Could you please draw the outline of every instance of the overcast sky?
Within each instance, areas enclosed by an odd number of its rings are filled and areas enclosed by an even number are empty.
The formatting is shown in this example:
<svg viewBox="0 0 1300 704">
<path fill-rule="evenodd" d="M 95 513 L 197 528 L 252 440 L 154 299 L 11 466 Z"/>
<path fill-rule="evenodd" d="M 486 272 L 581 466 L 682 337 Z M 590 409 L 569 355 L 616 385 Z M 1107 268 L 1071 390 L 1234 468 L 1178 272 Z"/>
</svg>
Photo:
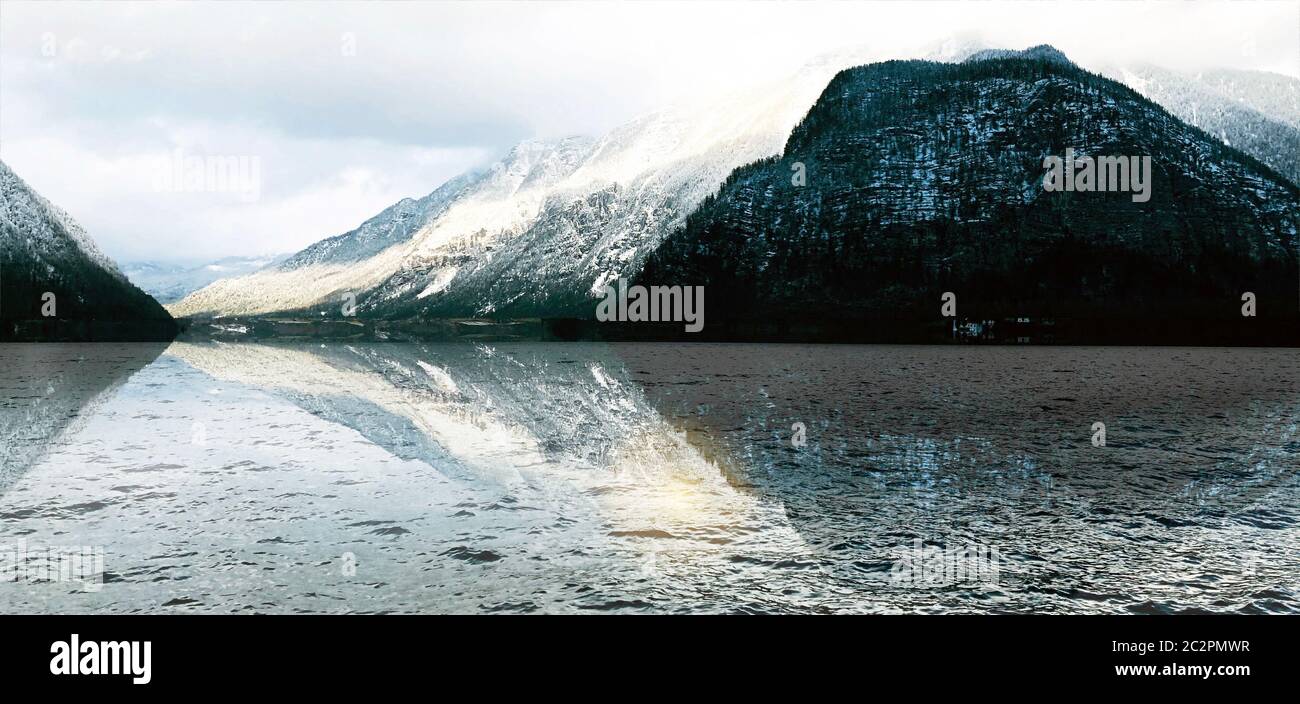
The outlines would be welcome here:
<svg viewBox="0 0 1300 704">
<path fill-rule="evenodd" d="M 1016 48 L 1049 42 L 1085 66 L 1103 60 L 1150 62 L 1190 70 L 1206 65 L 1268 70 L 1300 77 L 1300 2 L 1065 2 L 705 3 L 701 2 L 575 3 L 30 3 L 0 2 L 0 157 L 33 187 L 76 217 L 114 258 L 167 260 L 287 252 L 354 227 L 399 198 L 422 196 L 453 175 L 495 159 L 519 139 L 598 133 L 662 105 L 789 73 L 817 55 L 864 45 L 902 57 L 958 33 L 976 31 L 992 44 Z M 169 189 L 159 167 L 181 157 L 255 157 L 259 168 L 255 194 Z"/>
</svg>

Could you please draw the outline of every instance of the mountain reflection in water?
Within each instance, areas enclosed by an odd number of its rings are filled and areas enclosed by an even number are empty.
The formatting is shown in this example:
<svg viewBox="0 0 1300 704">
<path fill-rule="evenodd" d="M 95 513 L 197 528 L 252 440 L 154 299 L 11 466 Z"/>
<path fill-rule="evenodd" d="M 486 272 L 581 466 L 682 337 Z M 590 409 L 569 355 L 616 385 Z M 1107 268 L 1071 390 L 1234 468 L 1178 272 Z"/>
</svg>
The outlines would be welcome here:
<svg viewBox="0 0 1300 704">
<path fill-rule="evenodd" d="M 311 342 L 177 343 L 165 348 L 123 345 L 0 346 L 1 431 L 0 544 L 103 546 L 107 573 L 97 593 L 58 583 L 0 583 L 11 611 L 436 612 L 612 610 L 650 612 L 1054 611 L 1058 612 L 1299 611 L 1300 558 L 1297 413 L 1300 360 L 1289 350 L 508 343 L 493 345 Z M 921 584 L 896 579 L 917 540 L 933 551 L 976 545 L 997 550 L 997 582 L 967 579 Z M 1091 426 L 1107 426 L 1107 446 L 1093 447 Z M 42 394 L 48 378 L 62 379 L 59 393 Z"/>
</svg>

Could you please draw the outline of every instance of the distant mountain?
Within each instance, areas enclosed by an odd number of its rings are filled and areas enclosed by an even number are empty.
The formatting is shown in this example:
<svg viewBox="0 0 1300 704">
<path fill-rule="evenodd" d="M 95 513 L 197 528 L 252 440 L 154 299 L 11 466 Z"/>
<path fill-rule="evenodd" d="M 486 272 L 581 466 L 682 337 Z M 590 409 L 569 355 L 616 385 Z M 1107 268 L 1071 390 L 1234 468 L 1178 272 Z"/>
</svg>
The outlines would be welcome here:
<svg viewBox="0 0 1300 704">
<path fill-rule="evenodd" d="M 517 232 L 542 203 L 551 185 L 571 172 L 592 147 L 589 139 L 571 138 L 552 143 L 531 140 L 515 147 L 504 159 L 485 170 L 458 176 L 420 199 L 403 199 L 349 232 L 317 242 L 274 267 L 246 276 L 218 281 L 169 307 L 178 315 L 212 317 L 321 309 L 337 313 L 344 293 L 356 294 L 367 312 L 374 307 L 368 295 L 423 250 L 450 255 L 490 252 L 494 241 Z"/>
<path fill-rule="evenodd" d="M 1240 322 L 1241 293 L 1256 293 L 1259 315 L 1295 315 L 1300 189 L 1259 162 L 1186 124 L 1129 88 L 1061 61 L 1058 52 L 1036 49 L 1024 57 L 982 59 L 959 64 L 892 60 L 839 73 L 788 140 L 782 155 L 741 168 L 648 258 L 640 283 L 707 286 L 709 325 L 746 320 L 798 322 L 855 319 L 940 322 L 940 296 L 956 293 L 958 316 L 1031 316 L 1126 320 L 1128 331 L 1153 332 L 1173 317 Z M 1150 155 L 1153 174 L 1149 202 L 1135 202 L 1130 192 L 1047 192 L 1043 185 L 1045 156 L 1063 156 L 1070 147 L 1080 156 Z M 795 185 L 791 175 L 802 166 L 807 185 Z"/>
<path fill-rule="evenodd" d="M 250 274 L 267 267 L 277 265 L 286 259 L 287 255 L 275 256 L 244 257 L 236 256 L 228 257 L 205 263 L 176 263 L 145 261 L 127 262 L 122 265 L 122 270 L 129 280 L 161 303 L 166 304 L 178 301 L 187 295 L 220 279 Z"/>
<path fill-rule="evenodd" d="M 129 282 L 113 262 L 103 255 L 83 229 L 65 212 L 38 195 L 5 164 L 0 161 L 0 339 L 18 340 L 166 339 L 175 334 L 175 323 L 159 303 Z M 54 316 L 43 315 L 52 304 Z"/>
<path fill-rule="evenodd" d="M 221 280 L 169 307 L 177 316 L 210 317 L 291 312 L 337 315 L 345 293 L 355 293 L 360 317 L 590 315 L 591 294 L 606 282 L 636 272 L 647 254 L 738 166 L 777 153 L 790 130 L 837 71 L 864 61 L 865 54 L 851 52 L 825 57 L 789 77 L 694 105 L 670 108 L 635 120 L 594 141 L 584 138 L 522 143 L 486 171 L 459 176 L 421 199 L 400 201 L 353 231 L 312 245 L 277 267 L 245 277 Z"/>
<path fill-rule="evenodd" d="M 1199 127 L 1222 142 L 1255 157 L 1295 183 L 1300 185 L 1300 79 L 1259 71 L 1219 70 L 1188 74 L 1149 65 L 1121 67 L 1109 66 L 1101 68 L 1102 74 L 1122 82 L 1190 124 Z"/>
</svg>

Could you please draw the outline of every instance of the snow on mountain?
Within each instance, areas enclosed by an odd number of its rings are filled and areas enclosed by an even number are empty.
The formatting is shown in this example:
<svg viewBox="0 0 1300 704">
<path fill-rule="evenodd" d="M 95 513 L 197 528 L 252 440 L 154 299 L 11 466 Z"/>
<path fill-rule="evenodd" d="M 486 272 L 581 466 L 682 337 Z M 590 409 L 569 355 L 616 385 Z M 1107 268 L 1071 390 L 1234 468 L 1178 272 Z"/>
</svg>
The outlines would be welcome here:
<svg viewBox="0 0 1300 704">
<path fill-rule="evenodd" d="M 0 319 L 7 321 L 0 328 L 0 336 L 17 339 L 159 339 L 175 334 L 171 318 L 156 301 L 133 285 L 111 260 L 103 254 L 81 226 L 62 210 L 35 192 L 5 164 L 0 161 Z"/>
<path fill-rule="evenodd" d="M 553 142 L 525 141 L 486 171 L 457 178 L 422 199 L 401 201 L 352 232 L 315 244 L 274 269 L 217 282 L 168 307 L 176 315 L 203 317 L 296 312 L 336 313 L 349 292 L 356 295 L 360 315 L 406 315 L 561 314 L 585 311 L 594 286 L 636 270 L 647 253 L 738 166 L 779 153 L 787 135 L 837 71 L 872 59 L 866 52 L 851 51 L 827 56 L 787 78 L 692 105 L 675 106 L 629 122 L 597 140 L 574 138 Z"/>
<path fill-rule="evenodd" d="M 4 223 L 6 235 L 21 237 L 26 248 L 35 256 L 40 257 L 45 264 L 56 267 L 74 258 L 82 257 L 119 280 L 127 280 L 112 260 L 103 254 L 81 225 L 67 213 L 35 192 L 2 161 L 0 161 L 0 223 Z M 6 242 L 7 246 L 20 246 L 17 242 Z"/>
<path fill-rule="evenodd" d="M 1197 73 L 1195 77 L 1198 82 L 1233 100 L 1247 104 L 1267 116 L 1300 128 L 1300 80 L 1280 74 L 1262 71 L 1246 71 L 1221 69 Z"/>
<path fill-rule="evenodd" d="M 129 280 L 161 303 L 172 303 L 180 300 L 189 294 L 221 279 L 249 274 L 270 266 L 277 265 L 285 260 L 287 256 L 268 256 L 248 257 L 232 256 L 206 263 L 171 263 L 147 261 L 127 262 L 122 265 L 122 270 Z"/>
<path fill-rule="evenodd" d="M 421 199 L 404 199 L 347 233 L 313 244 L 277 266 L 250 275 L 219 280 L 168 307 L 177 315 L 196 316 L 254 315 L 319 307 L 338 309 L 346 292 L 360 296 L 378 285 L 420 250 L 485 251 L 494 239 L 519 231 L 537 213 L 551 185 L 571 172 L 591 147 L 590 139 L 571 137 L 556 142 L 526 141 L 516 146 L 506 157 L 485 170 L 456 177 Z"/>
<path fill-rule="evenodd" d="M 780 153 L 785 138 L 838 70 L 870 60 L 863 52 L 851 51 L 825 57 L 782 80 L 725 95 L 701 104 L 677 106 L 646 116 L 613 131 L 599 141 L 591 157 L 560 185 L 530 228 L 521 236 L 505 240 L 492 255 L 444 263 L 412 259 L 380 288 L 380 314 L 402 317 L 411 315 L 458 316 L 493 314 L 515 316 L 590 316 L 593 293 L 607 282 L 637 272 L 646 256 L 739 166 Z M 404 293 L 441 275 L 451 265 L 457 266 L 456 278 L 437 295 L 415 302 Z"/>
<path fill-rule="evenodd" d="M 789 77 L 694 104 L 671 107 L 636 119 L 593 141 L 577 137 L 555 142 L 525 141 L 488 169 L 455 178 L 423 198 L 402 200 L 348 233 L 320 241 L 273 268 L 216 282 L 168 306 L 175 315 L 203 317 L 289 313 L 335 316 L 353 296 L 362 317 L 590 316 L 593 296 L 605 283 L 638 272 L 648 254 L 739 166 L 780 154 L 788 135 L 836 73 L 843 69 L 886 58 L 863 48 L 827 55 Z M 1130 69 L 1126 83 L 1186 121 L 1257 158 L 1292 179 L 1300 179 L 1296 105 L 1295 80 L 1248 72 L 1216 72 L 1180 79 Z M 1012 53 L 989 46 L 976 35 L 960 35 L 916 53 L 926 59 L 952 62 L 1024 53 L 1069 63 L 1050 46 Z"/>
<path fill-rule="evenodd" d="M 936 319 L 928 304 L 948 291 L 962 291 L 968 310 L 991 319 L 1019 315 L 1104 319 L 1129 326 L 1127 342 L 1152 338 L 1150 320 L 1171 318 L 1232 323 L 1240 318 L 1236 308 L 1222 306 L 1248 290 L 1271 300 L 1294 300 L 1300 189 L 1250 157 L 1222 144 L 1119 83 L 1079 68 L 1048 46 L 977 56 L 965 62 L 890 61 L 856 68 L 838 75 L 792 134 L 782 157 L 742 167 L 652 254 L 636 283 L 652 286 L 688 282 L 710 289 L 709 325 L 779 321 L 795 323 L 892 320 L 927 325 Z M 1065 199 L 1043 187 L 1043 156 L 1074 148 L 1082 155 L 1146 155 L 1145 195 L 1106 192 Z M 794 162 L 804 163 L 811 178 L 799 188 L 789 182 Z"/>
<path fill-rule="evenodd" d="M 1143 64 L 1126 66 L 1098 66 L 1101 74 L 1125 84 L 1186 122 L 1200 128 L 1222 142 L 1255 157 L 1295 183 L 1300 184 L 1300 79 L 1261 71 L 1217 70 L 1192 74 Z"/>
<path fill-rule="evenodd" d="M 1220 141 L 1258 159 L 1293 182 L 1300 185 L 1300 79 L 1263 71 L 1219 69 L 1196 72 L 1180 72 L 1145 63 L 1125 64 L 1107 62 L 1083 67 L 1124 84 L 1186 122 L 1203 130 Z M 967 33 L 932 45 L 921 53 L 920 58 L 944 62 L 956 62 L 1023 55 L 1032 56 L 1044 47 L 1035 47 L 1019 52 L 990 46 L 978 33 Z M 1040 56 L 1056 60 L 1067 60 L 1053 49 L 1054 54 Z"/>
<path fill-rule="evenodd" d="M 1068 65 L 1073 65 L 1072 61 L 1056 48 L 1049 45 L 1038 45 L 1022 50 L 992 49 L 986 49 L 974 52 L 967 57 L 964 61 L 975 61 L 1012 58 L 1024 58 L 1045 60 Z"/>
</svg>

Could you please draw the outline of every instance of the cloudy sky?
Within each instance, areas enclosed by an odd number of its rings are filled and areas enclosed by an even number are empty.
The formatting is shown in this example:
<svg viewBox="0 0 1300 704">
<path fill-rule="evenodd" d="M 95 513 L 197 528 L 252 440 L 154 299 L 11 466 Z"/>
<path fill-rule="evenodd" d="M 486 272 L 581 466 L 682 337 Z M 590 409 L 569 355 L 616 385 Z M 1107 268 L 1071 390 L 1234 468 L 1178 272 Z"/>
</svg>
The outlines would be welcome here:
<svg viewBox="0 0 1300 704">
<path fill-rule="evenodd" d="M 1300 77 L 1300 4 L 1293 2 L 1093 2 L 673 3 L 488 3 L 27 3 L 8 0 L 0 5 L 0 157 L 37 190 L 75 216 L 110 255 L 120 260 L 175 260 L 286 252 L 345 231 L 402 197 L 424 195 L 449 177 L 497 158 L 519 139 L 598 133 L 660 106 L 790 73 L 820 54 L 863 45 L 905 58 L 956 34 L 977 32 L 991 44 L 1016 48 L 1050 42 L 1084 66 L 1106 61 L 1147 61 L 1189 71 L 1205 65 L 1267 70 Z M 259 178 L 191 187 L 169 183 L 196 159 L 241 159 Z"/>
</svg>

